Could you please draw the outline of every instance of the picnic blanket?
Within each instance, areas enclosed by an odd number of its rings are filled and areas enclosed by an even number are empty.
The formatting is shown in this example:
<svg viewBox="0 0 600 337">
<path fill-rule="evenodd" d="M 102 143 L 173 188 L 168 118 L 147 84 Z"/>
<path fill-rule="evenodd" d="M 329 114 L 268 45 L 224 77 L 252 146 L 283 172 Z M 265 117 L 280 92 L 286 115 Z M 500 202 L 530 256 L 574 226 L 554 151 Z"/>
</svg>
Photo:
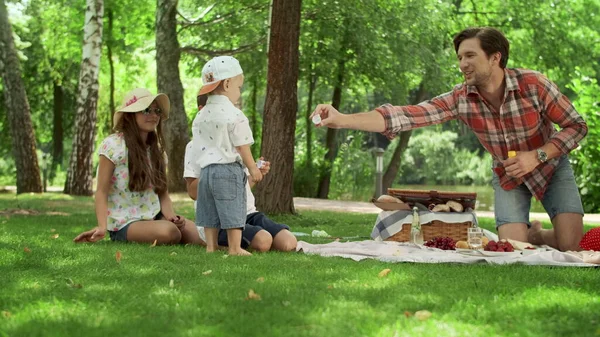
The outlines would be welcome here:
<svg viewBox="0 0 600 337">
<path fill-rule="evenodd" d="M 383 211 L 379 213 L 371 234 L 371 238 L 375 240 L 384 240 L 401 231 L 404 224 L 411 224 L 413 218 L 412 211 L 408 210 L 399 210 L 397 211 Z M 456 213 L 441 212 L 419 211 L 419 215 L 420 223 L 423 224 L 429 223 L 434 220 L 438 220 L 448 223 L 456 223 L 471 222 L 475 225 L 478 226 L 477 218 L 474 212 Z"/>
<path fill-rule="evenodd" d="M 546 246 L 542 247 L 538 250 L 527 255 L 511 254 L 504 256 L 479 256 L 467 255 L 454 251 L 445 251 L 435 248 L 431 248 L 414 244 L 389 241 L 381 241 L 365 240 L 352 242 L 333 242 L 325 244 L 312 244 L 299 240 L 296 250 L 307 254 L 315 254 L 329 257 L 333 256 L 353 259 L 357 261 L 369 258 L 385 262 L 443 263 L 474 263 L 507 264 L 518 263 L 528 265 L 568 266 L 575 267 L 600 267 L 600 252 L 587 251 L 581 252 L 561 252 Z M 484 229 L 485 236 L 497 240 L 497 235 Z"/>
</svg>

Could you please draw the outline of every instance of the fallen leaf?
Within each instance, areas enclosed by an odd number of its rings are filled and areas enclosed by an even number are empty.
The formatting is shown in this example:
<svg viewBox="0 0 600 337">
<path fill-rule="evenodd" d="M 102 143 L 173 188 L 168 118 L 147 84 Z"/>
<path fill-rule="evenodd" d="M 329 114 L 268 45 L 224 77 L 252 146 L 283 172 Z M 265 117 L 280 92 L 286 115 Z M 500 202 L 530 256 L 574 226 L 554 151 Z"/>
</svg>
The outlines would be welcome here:
<svg viewBox="0 0 600 337">
<path fill-rule="evenodd" d="M 256 279 L 256 282 L 261 283 L 263 283 L 265 279 L 263 278 L 265 277 L 260 277 Z"/>
<path fill-rule="evenodd" d="M 156 238 L 150 247 L 155 247 L 157 244 L 157 240 Z"/>
<path fill-rule="evenodd" d="M 177 253 L 175 252 L 171 252 L 170 255 L 173 256 L 177 255 Z"/>
<path fill-rule="evenodd" d="M 80 289 L 82 288 L 82 285 L 78 283 L 75 283 L 71 278 L 67 278 L 66 281 L 67 285 L 70 287 Z"/>
<path fill-rule="evenodd" d="M 173 288 L 174 286 L 174 281 L 172 278 L 169 283 L 169 287 Z"/>
<path fill-rule="evenodd" d="M 212 270 L 208 270 L 202 273 L 204 275 L 208 275 L 212 273 Z"/>
<path fill-rule="evenodd" d="M 229 255 L 223 255 L 222 258 L 224 259 L 229 257 Z"/>
<path fill-rule="evenodd" d="M 413 316 L 413 314 L 411 312 L 407 311 L 404 312 L 405 317 L 408 317 L 406 318 Z"/>
<path fill-rule="evenodd" d="M 2 311 L 2 315 L 6 318 L 10 318 L 11 317 L 11 313 L 8 311 Z"/>
<path fill-rule="evenodd" d="M 57 230 L 53 228 L 49 231 L 53 233 Z"/>
<path fill-rule="evenodd" d="M 117 249 L 115 256 L 117 263 L 120 263 L 122 257 L 122 253 L 118 250 Z"/>
<path fill-rule="evenodd" d="M 28 247 L 24 247 L 24 252 L 27 253 L 31 253 L 31 251 Z"/>
<path fill-rule="evenodd" d="M 57 239 L 59 236 L 58 232 L 57 234 L 52 235 L 51 238 L 53 239 Z"/>
<path fill-rule="evenodd" d="M 282 304 L 287 307 L 287 306 L 291 305 L 291 302 L 289 301 L 283 301 Z"/>
<path fill-rule="evenodd" d="M 244 299 L 247 300 L 261 300 L 261 296 L 257 294 L 251 289 L 250 289 L 248 293 L 248 296 Z"/>
<path fill-rule="evenodd" d="M 391 271 L 391 269 L 387 268 L 385 269 L 383 269 L 380 273 L 379 271 L 378 277 L 382 278 L 383 277 L 387 276 Z"/>
<path fill-rule="evenodd" d="M 328 289 L 333 289 L 333 286 L 332 285 L 328 285 L 327 288 Z"/>
<path fill-rule="evenodd" d="M 414 313 L 415 318 L 416 318 L 421 321 L 424 321 L 428 319 L 432 316 L 432 313 L 426 310 L 421 310 Z"/>
</svg>

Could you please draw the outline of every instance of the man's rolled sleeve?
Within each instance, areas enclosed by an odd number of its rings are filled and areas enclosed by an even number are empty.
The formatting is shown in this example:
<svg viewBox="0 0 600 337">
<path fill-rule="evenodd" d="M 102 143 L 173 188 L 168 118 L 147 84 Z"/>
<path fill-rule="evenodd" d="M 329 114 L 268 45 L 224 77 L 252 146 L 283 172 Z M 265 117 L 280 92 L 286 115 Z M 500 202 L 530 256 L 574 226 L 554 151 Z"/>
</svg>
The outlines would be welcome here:
<svg viewBox="0 0 600 337">
<path fill-rule="evenodd" d="M 545 106 L 545 110 L 550 120 L 561 127 L 561 130 L 551 137 L 550 142 L 556 146 L 562 153 L 567 154 L 578 146 L 580 141 L 586 136 L 588 129 L 586 122 L 581 115 L 577 112 L 572 104 L 566 96 L 562 94 L 556 85 L 544 76 L 540 74 L 538 77 L 538 90 L 539 96 Z"/>
<path fill-rule="evenodd" d="M 385 104 L 376 109 L 383 117 L 385 122 L 385 131 L 381 133 L 390 139 L 395 137 L 399 132 L 441 123 L 456 118 L 457 115 L 455 91 L 452 91 L 436 97 L 428 101 L 421 102 L 417 105 L 397 106 L 393 106 L 389 104 Z"/>
</svg>

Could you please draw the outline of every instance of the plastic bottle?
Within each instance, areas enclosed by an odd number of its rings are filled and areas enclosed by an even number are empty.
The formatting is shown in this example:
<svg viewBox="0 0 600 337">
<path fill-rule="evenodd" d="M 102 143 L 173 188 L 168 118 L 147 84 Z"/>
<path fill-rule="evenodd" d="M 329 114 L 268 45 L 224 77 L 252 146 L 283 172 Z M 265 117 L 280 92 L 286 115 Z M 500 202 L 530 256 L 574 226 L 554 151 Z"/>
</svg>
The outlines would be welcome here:
<svg viewBox="0 0 600 337">
<path fill-rule="evenodd" d="M 413 207 L 413 217 L 411 226 L 410 241 L 412 243 L 422 245 L 424 242 L 424 238 L 421 229 L 420 219 L 418 209 L 417 207 Z"/>
</svg>

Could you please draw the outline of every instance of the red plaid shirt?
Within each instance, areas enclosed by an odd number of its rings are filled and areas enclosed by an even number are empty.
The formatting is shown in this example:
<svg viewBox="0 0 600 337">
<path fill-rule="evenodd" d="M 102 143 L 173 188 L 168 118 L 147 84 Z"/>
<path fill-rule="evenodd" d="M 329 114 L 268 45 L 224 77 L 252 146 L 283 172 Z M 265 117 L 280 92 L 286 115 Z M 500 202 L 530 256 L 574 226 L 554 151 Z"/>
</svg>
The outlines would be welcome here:
<svg viewBox="0 0 600 337">
<path fill-rule="evenodd" d="M 587 133 L 587 126 L 583 118 L 578 114 L 569 100 L 559 90 L 555 84 L 538 72 L 521 69 L 505 69 L 505 98 L 498 114 L 478 92 L 476 87 L 459 84 L 451 91 L 419 104 L 411 106 L 394 106 L 387 104 L 376 109 L 385 119 L 386 131 L 382 133 L 389 138 L 395 137 L 399 132 L 440 123 L 457 118 L 470 127 L 481 143 L 492 156 L 494 160 L 494 170 L 500 179 L 500 185 L 506 190 L 510 190 L 524 182 L 536 199 L 541 200 L 557 165 L 560 157 L 553 158 L 537 166 L 533 171 L 522 178 L 518 179 L 507 176 L 500 160 L 506 159 L 508 151 L 527 151 L 534 150 L 549 142 L 553 143 L 564 155 L 576 148 Z M 558 124 L 562 129 L 558 132 L 553 124 Z"/>
</svg>

